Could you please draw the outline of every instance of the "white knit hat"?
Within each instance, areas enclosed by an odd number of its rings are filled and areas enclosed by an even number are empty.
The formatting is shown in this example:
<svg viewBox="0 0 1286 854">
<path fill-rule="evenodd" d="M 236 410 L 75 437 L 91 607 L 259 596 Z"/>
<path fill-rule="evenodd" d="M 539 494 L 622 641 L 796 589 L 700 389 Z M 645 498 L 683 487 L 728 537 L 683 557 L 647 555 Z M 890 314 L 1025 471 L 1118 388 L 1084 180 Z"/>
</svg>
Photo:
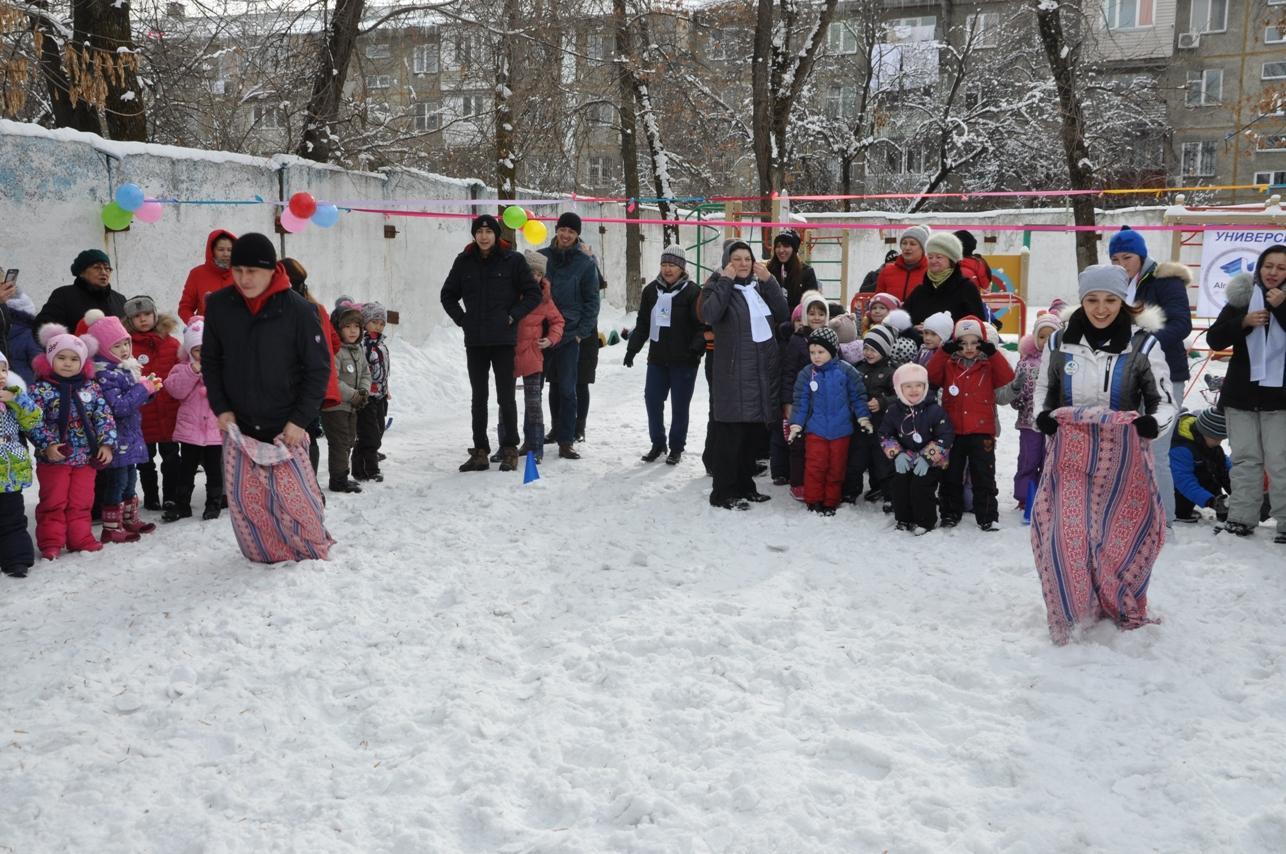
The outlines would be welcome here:
<svg viewBox="0 0 1286 854">
<path fill-rule="evenodd" d="M 947 341 L 951 339 L 954 328 L 954 320 L 948 312 L 943 311 L 931 315 L 926 318 L 923 323 L 924 328 L 937 334 L 943 341 Z"/>
</svg>

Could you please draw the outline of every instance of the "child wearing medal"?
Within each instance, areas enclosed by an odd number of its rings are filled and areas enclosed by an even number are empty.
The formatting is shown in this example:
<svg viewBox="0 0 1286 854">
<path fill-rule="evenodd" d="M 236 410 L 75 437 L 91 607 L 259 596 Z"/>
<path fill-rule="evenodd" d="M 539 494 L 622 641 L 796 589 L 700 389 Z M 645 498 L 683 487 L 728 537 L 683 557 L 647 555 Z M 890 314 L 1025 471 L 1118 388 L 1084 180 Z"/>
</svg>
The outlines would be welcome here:
<svg viewBox="0 0 1286 854">
<path fill-rule="evenodd" d="M 930 394 L 928 371 L 917 363 L 908 363 L 896 369 L 893 379 L 896 400 L 886 412 L 879 431 L 883 452 L 893 463 L 895 473 L 888 482 L 898 529 L 920 535 L 928 533 L 937 523 L 937 490 L 942 471 L 947 467 L 954 438 L 954 431 L 947 413 Z"/>
<path fill-rule="evenodd" d="M 1014 381 L 1014 371 L 1005 357 L 987 337 L 987 325 L 975 316 L 969 315 L 956 322 L 952 340 L 943 344 L 927 365 L 928 381 L 942 389 L 942 404 L 950 419 L 955 435 L 953 450 L 941 493 L 942 527 L 954 527 L 962 518 L 964 506 L 964 480 L 967 469 L 973 492 L 973 508 L 976 522 L 982 531 L 997 531 L 998 512 L 995 470 L 996 392 Z"/>
</svg>

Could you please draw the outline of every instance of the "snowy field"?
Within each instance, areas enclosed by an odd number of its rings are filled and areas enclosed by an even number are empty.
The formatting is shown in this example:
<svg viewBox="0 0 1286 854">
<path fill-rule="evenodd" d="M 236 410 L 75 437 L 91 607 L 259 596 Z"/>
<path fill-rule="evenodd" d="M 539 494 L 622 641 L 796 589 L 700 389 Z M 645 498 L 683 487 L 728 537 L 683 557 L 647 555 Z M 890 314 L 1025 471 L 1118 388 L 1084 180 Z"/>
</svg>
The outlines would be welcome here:
<svg viewBox="0 0 1286 854">
<path fill-rule="evenodd" d="M 970 524 L 917 539 L 891 531 L 893 521 L 868 504 L 819 519 L 764 482 L 774 500 L 742 514 L 710 509 L 699 457 L 707 396 L 699 381 L 690 454 L 678 468 L 637 461 L 646 446 L 642 367 L 624 369 L 620 345 L 603 351 L 582 462 L 546 460 L 539 483 L 523 487 L 520 473 L 457 474 L 469 443 L 467 386 L 458 334 L 444 329 L 426 351 L 396 346 L 386 482 L 359 496 L 330 496 L 333 560 L 267 569 L 241 560 L 228 522 L 180 521 L 135 544 L 38 565 L 29 580 L 0 580 L 0 850 L 19 852 L 794 852 L 1278 852 L 1286 850 L 1286 552 L 1264 528 L 1250 541 L 1212 535 L 1210 524 L 1179 528 L 1152 576 L 1151 608 L 1164 622 L 1126 635 L 1102 624 L 1065 649 L 1050 645 L 1027 533 L 1006 492 L 1017 452 L 1010 413 L 1001 439 L 1002 533 L 981 534 Z"/>
</svg>

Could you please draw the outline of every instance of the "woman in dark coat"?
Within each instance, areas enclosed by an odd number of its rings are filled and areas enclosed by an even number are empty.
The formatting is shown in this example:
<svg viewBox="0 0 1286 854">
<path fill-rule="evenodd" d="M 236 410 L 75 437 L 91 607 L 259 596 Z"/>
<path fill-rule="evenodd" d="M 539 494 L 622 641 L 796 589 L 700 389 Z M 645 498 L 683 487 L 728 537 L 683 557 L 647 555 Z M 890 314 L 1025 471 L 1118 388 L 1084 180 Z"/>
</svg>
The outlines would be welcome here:
<svg viewBox="0 0 1286 854">
<path fill-rule="evenodd" d="M 1232 453 L 1231 490 L 1228 519 L 1223 529 L 1240 536 L 1250 536 L 1259 521 L 1263 480 L 1267 473 L 1272 514 L 1277 520 L 1276 544 L 1286 544 L 1286 245 L 1276 244 L 1263 251 L 1255 266 L 1254 277 L 1243 273 L 1229 282 L 1226 291 L 1227 303 L 1206 334 L 1211 349 L 1233 349 L 1221 395 Z"/>
<path fill-rule="evenodd" d="M 925 252 L 927 266 L 924 282 L 914 289 L 905 301 L 903 308 L 911 317 L 912 323 L 919 326 L 931 315 L 946 311 L 955 322 L 969 315 L 982 318 L 987 316 L 978 288 L 959 271 L 959 265 L 963 257 L 963 246 L 955 235 L 945 232 L 936 232 L 926 241 Z"/>
<path fill-rule="evenodd" d="M 698 306 L 703 322 L 713 327 L 715 339 L 711 389 L 713 417 L 711 442 L 713 482 L 710 505 L 727 509 L 748 509 L 749 503 L 769 500 L 757 491 L 753 481 L 757 450 L 767 425 L 780 422 L 779 388 L 780 378 L 780 348 L 773 331 L 790 316 L 783 289 L 762 263 L 756 262 L 750 245 L 737 239 L 725 247 L 722 273 L 703 286 Z"/>
</svg>

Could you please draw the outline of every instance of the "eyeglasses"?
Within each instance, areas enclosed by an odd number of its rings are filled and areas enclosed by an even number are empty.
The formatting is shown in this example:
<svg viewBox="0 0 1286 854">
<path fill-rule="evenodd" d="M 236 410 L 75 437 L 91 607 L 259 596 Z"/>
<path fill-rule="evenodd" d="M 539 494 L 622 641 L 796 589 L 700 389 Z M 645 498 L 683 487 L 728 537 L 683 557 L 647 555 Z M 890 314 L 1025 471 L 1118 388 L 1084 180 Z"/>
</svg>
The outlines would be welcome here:
<svg viewBox="0 0 1286 854">
<path fill-rule="evenodd" d="M 111 273 L 114 269 L 109 265 L 101 262 L 91 265 L 87 270 L 99 270 L 104 272 Z"/>
</svg>

